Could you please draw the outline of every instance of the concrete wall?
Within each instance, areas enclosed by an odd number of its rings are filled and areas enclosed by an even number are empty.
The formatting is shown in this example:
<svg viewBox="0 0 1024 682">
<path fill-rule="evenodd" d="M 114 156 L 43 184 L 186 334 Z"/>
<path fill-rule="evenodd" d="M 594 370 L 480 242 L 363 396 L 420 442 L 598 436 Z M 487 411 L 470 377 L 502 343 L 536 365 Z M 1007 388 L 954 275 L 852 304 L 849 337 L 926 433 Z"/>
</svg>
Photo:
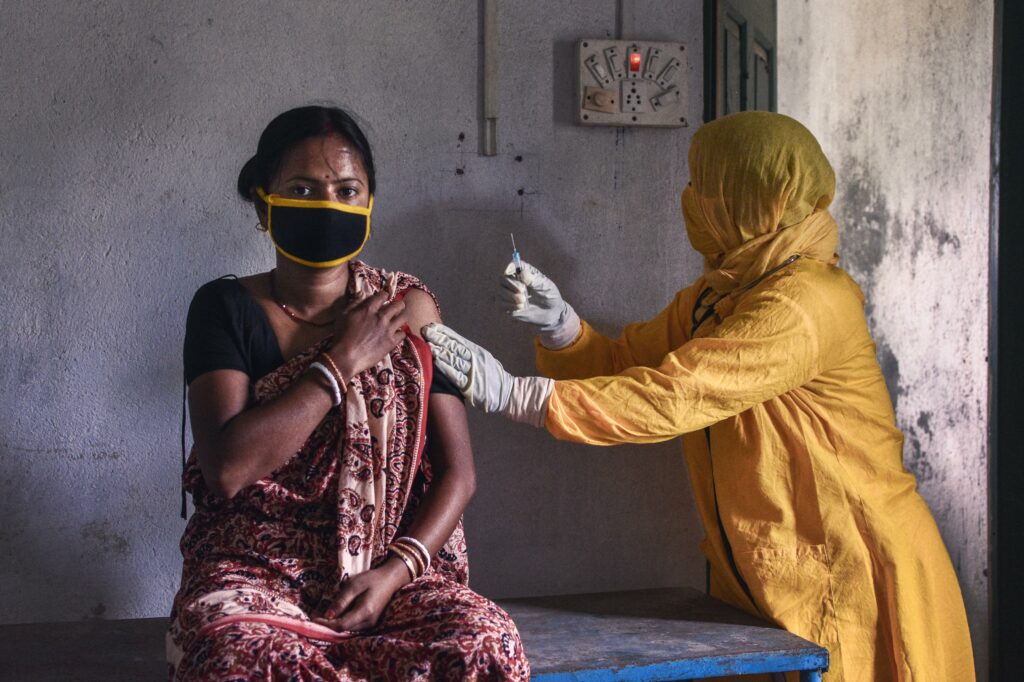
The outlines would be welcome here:
<svg viewBox="0 0 1024 682">
<path fill-rule="evenodd" d="M 904 459 L 936 517 L 960 578 L 970 620 L 979 672 L 984 676 L 987 668 L 987 348 L 989 185 L 993 2 L 838 0 L 807 2 L 779 0 L 779 109 L 805 122 L 818 137 L 837 171 L 838 191 L 833 210 L 840 226 L 842 264 L 861 285 L 867 294 L 869 318 L 906 442 Z"/>
<path fill-rule="evenodd" d="M 508 232 L 514 231 L 523 256 L 553 275 L 583 315 L 608 332 L 658 311 L 700 268 L 684 237 L 677 197 L 686 177 L 685 153 L 693 130 L 582 129 L 573 124 L 574 40 L 615 34 L 615 2 L 502 1 L 499 156 L 478 157 L 479 13 L 475 0 L 439 3 L 313 1 L 188 3 L 148 0 L 0 3 L 0 70 L 5 76 L 0 104 L 0 225 L 4 247 L 0 315 L 0 459 L 0 622 L 165 615 L 179 579 L 178 452 L 184 315 L 194 289 L 215 276 L 266 271 L 273 263 L 269 241 L 255 230 L 253 210 L 235 198 L 234 179 L 266 122 L 288 107 L 327 99 L 354 109 L 365 121 L 379 161 L 379 192 L 368 262 L 421 275 L 438 293 L 446 320 L 494 351 L 515 372 L 533 370 L 530 335 L 496 311 L 497 276 L 510 254 Z M 467 514 L 473 585 L 492 596 L 702 583 L 704 566 L 695 546 L 700 534 L 678 445 L 593 449 L 556 443 L 539 432 L 476 414 L 471 416 L 480 488 Z M 701 1 L 627 2 L 622 22 L 630 36 L 685 41 L 689 49 L 690 119 L 700 119 Z"/>
</svg>

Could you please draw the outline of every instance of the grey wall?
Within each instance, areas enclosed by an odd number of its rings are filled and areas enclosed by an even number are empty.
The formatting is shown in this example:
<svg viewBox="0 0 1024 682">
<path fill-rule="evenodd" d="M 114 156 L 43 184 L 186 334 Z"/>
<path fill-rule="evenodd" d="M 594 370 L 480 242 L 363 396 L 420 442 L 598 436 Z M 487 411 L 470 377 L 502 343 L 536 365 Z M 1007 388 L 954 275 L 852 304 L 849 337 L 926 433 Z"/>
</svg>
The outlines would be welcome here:
<svg viewBox="0 0 1024 682">
<path fill-rule="evenodd" d="M 684 237 L 677 196 L 686 179 L 685 153 L 693 130 L 582 129 L 572 124 L 573 52 L 576 38 L 615 35 L 615 2 L 501 2 L 499 156 L 478 157 L 478 4 L 472 0 L 438 3 L 314 1 L 187 3 L 132 0 L 0 2 L 0 170 L 0 215 L 5 265 L 1 270 L 0 459 L 0 622 L 164 615 L 179 579 L 178 436 L 183 318 L 195 287 L 224 273 L 248 274 L 272 267 L 271 244 L 253 229 L 255 217 L 233 194 L 236 175 L 270 117 L 289 107 L 327 99 L 354 109 L 365 120 L 380 166 L 374 238 L 364 256 L 373 264 L 420 274 L 440 297 L 445 320 L 492 349 L 514 372 L 532 372 L 532 340 L 495 309 L 497 276 L 509 256 L 508 232 L 514 231 L 523 256 L 551 274 L 585 317 L 607 332 L 656 313 L 700 268 Z M 556 443 L 541 433 L 476 414 L 471 416 L 480 488 L 467 514 L 473 585 L 492 596 L 701 583 L 704 565 L 695 547 L 700 534 L 678 445 L 593 449 Z M 627 2 L 623 23 L 629 36 L 688 43 L 691 121 L 700 118 L 701 2 Z M 942 429 L 947 413 L 935 411 L 931 429 Z"/>
<path fill-rule="evenodd" d="M 993 6 L 990 0 L 972 2 L 856 0 L 803 2 L 779 1 L 779 109 L 804 121 L 817 136 L 836 168 L 839 189 L 833 209 L 841 227 L 840 262 L 865 289 L 869 304 L 867 312 L 906 441 L 904 459 L 934 512 L 960 578 L 972 631 L 979 675 L 987 676 L 987 353 L 989 184 Z"/>
</svg>

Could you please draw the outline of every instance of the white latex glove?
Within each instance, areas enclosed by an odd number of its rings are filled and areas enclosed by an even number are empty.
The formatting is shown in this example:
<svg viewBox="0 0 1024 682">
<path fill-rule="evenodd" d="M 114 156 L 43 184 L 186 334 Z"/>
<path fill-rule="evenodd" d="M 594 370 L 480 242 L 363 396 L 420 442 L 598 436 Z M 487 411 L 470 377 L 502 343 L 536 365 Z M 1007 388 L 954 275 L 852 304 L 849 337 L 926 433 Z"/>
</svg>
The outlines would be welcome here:
<svg viewBox="0 0 1024 682">
<path fill-rule="evenodd" d="M 432 351 L 435 369 L 440 371 L 456 385 L 471 405 L 487 413 L 499 413 L 515 421 L 530 424 L 538 428 L 543 427 L 546 416 L 548 399 L 553 389 L 554 380 L 542 377 L 515 377 L 508 373 L 494 356 L 478 345 L 464 338 L 448 327 L 435 323 L 424 328 L 422 332 Z"/>
<path fill-rule="evenodd" d="M 502 277 L 501 306 L 513 318 L 535 326 L 542 345 L 553 350 L 563 348 L 573 343 L 579 334 L 581 325 L 579 317 L 570 305 L 565 302 L 553 281 L 536 268 L 523 261 L 521 278 L 515 273 L 515 263 L 509 263 Z"/>
</svg>

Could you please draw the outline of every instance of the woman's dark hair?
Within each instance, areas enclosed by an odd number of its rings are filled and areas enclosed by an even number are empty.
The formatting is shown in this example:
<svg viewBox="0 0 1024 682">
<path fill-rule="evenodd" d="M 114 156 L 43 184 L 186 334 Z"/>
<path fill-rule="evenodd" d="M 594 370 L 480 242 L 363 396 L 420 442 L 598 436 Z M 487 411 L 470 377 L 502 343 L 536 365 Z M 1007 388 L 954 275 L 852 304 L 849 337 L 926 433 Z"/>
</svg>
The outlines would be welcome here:
<svg viewBox="0 0 1024 682">
<path fill-rule="evenodd" d="M 371 148 L 363 132 L 350 114 L 340 108 L 312 105 L 292 109 L 279 115 L 272 120 L 260 136 L 256 154 L 246 162 L 239 174 L 237 188 L 240 195 L 246 201 L 253 202 L 253 191 L 257 186 L 265 188 L 277 172 L 285 154 L 296 144 L 308 138 L 338 135 L 349 141 L 361 158 L 368 180 L 370 194 L 375 193 L 375 172 Z"/>
</svg>

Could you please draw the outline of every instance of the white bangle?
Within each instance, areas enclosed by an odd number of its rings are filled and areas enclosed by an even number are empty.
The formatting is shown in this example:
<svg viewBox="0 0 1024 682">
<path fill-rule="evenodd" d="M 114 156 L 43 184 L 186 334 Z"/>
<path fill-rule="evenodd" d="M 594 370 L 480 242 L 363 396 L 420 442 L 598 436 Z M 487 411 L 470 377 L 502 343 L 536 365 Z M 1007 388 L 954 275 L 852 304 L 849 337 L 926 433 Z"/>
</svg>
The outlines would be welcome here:
<svg viewBox="0 0 1024 682">
<path fill-rule="evenodd" d="M 333 407 L 339 406 L 342 401 L 342 397 L 340 388 L 336 379 L 330 370 L 324 365 L 318 362 L 314 362 L 309 365 L 309 369 L 313 369 L 318 371 L 327 379 L 333 398 Z"/>
<path fill-rule="evenodd" d="M 397 539 L 397 541 L 412 544 L 418 551 L 425 562 L 425 566 L 424 573 L 429 569 L 431 562 L 431 556 L 425 545 L 417 539 L 410 536 L 404 536 Z"/>
</svg>

